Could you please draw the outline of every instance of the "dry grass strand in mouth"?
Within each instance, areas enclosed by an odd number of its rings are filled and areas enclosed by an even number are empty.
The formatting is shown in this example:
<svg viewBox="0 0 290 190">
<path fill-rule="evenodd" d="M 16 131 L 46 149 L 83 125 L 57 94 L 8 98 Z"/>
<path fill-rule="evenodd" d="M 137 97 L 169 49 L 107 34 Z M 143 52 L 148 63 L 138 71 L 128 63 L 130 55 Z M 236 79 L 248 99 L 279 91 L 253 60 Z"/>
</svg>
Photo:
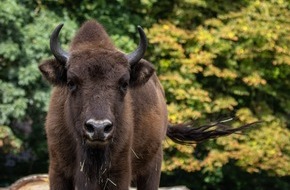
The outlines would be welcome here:
<svg viewBox="0 0 290 190">
<path fill-rule="evenodd" d="M 117 187 L 117 184 L 112 181 L 111 179 L 107 178 L 106 181 L 105 185 L 103 189 L 104 190 L 106 189 L 108 183 L 110 183 L 116 187 Z"/>
<path fill-rule="evenodd" d="M 176 143 L 180 144 L 187 145 L 198 143 L 207 140 L 229 135 L 235 133 L 239 133 L 239 134 L 243 131 L 253 126 L 262 122 L 262 121 L 253 122 L 248 124 L 243 125 L 239 127 L 234 128 L 229 125 L 225 124 L 235 119 L 233 118 L 229 118 L 197 127 L 195 127 L 196 123 L 194 121 L 187 123 L 174 125 L 170 125 L 168 126 L 167 135 L 170 139 Z"/>
</svg>

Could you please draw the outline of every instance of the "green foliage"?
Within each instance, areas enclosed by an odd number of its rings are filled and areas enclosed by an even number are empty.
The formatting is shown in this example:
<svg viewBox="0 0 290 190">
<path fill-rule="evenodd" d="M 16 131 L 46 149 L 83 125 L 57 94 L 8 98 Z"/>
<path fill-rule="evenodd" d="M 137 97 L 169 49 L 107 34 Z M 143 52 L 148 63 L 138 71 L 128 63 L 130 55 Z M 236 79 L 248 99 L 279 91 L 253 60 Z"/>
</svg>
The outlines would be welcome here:
<svg viewBox="0 0 290 190">
<path fill-rule="evenodd" d="M 17 163 L 17 165 L 23 162 L 29 164 L 36 159 L 36 166 L 31 168 L 38 170 L 38 172 L 48 170 L 43 168 L 43 164 L 47 165 L 47 154 L 45 138 L 43 127 L 45 114 L 49 98 L 49 89 L 47 85 L 42 82 L 38 67 L 41 60 L 50 56 L 48 42 L 50 31 L 59 23 L 64 19 L 45 9 L 40 10 L 35 7 L 28 7 L 28 2 L 27 4 L 16 1 L 9 1 L 3 0 L 0 5 L 0 100 L 0 116 L 1 134 L 0 141 L 8 141 L 2 135 L 4 129 L 4 125 L 9 126 L 17 137 L 20 146 L 19 151 L 0 155 L 1 164 L 0 168 L 6 167 L 0 170 L 6 173 L 4 177 L 18 173 L 21 171 L 23 175 L 34 171 L 26 167 L 20 167 L 15 171 L 4 163 Z M 76 28 L 76 23 L 67 18 L 66 24 L 71 27 L 66 27 L 62 35 L 66 36 L 66 41 L 71 38 Z M 26 157 L 31 159 L 21 159 L 23 155 L 28 154 Z M 6 147 L 0 145 L 1 150 Z M 15 139 L 9 140 L 14 143 Z M 12 171 L 12 174 L 5 170 Z"/>
<path fill-rule="evenodd" d="M 221 169 L 234 161 L 236 165 L 249 173 L 258 173 L 265 172 L 270 176 L 290 176 L 289 155 L 289 95 L 290 89 L 289 80 L 290 76 L 289 53 L 289 35 L 290 25 L 288 21 L 290 4 L 285 1 L 256 1 L 241 2 L 238 10 L 233 4 L 230 11 L 226 5 L 222 11 L 216 3 L 209 1 L 185 1 L 177 6 L 172 14 L 186 14 L 187 22 L 179 22 L 183 19 L 167 19 L 155 24 L 150 28 L 148 33 L 150 44 L 152 44 L 150 60 L 158 64 L 159 75 L 166 92 L 171 123 L 175 123 L 195 119 L 203 120 L 216 116 L 234 114 L 238 120 L 233 125 L 235 126 L 259 120 L 265 121 L 258 130 L 249 131 L 245 136 L 234 135 L 201 145 L 206 151 L 202 151 L 200 160 L 196 158 L 197 147 L 185 147 L 169 142 L 165 143 L 166 154 L 163 169 L 167 172 L 173 172 L 180 169 L 190 172 L 204 171 L 204 183 L 221 183 L 226 175 L 220 175 Z M 209 14 L 202 15 L 198 24 L 191 22 L 201 15 L 187 12 L 188 6 L 191 10 L 201 6 L 209 10 Z M 214 12 L 216 16 L 211 15 Z"/>
<path fill-rule="evenodd" d="M 285 0 L 241 0 L 230 2 L 223 0 L 216 1 L 212 0 L 147 0 L 131 1 L 127 0 L 99 1 L 76 1 L 72 0 L 52 1 L 32 1 L 2 0 L 0 4 L 0 154 L 1 183 L 7 183 L 17 173 L 24 175 L 35 172 L 47 172 L 47 154 L 45 136 L 43 127 L 49 99 L 50 88 L 42 79 L 38 70 L 39 62 L 51 56 L 48 39 L 51 32 L 56 25 L 63 22 L 65 26 L 61 34 L 61 43 L 67 48 L 78 27 L 87 19 L 96 19 L 103 24 L 117 46 L 124 52 L 130 52 L 136 47 L 137 35 L 136 26 L 140 25 L 144 28 L 149 40 L 149 46 L 145 58 L 153 63 L 166 92 L 170 121 L 176 123 L 196 119 L 207 121 L 223 115 L 232 115 L 238 119 L 231 124 L 235 126 L 259 120 L 266 121 L 256 130 L 249 130 L 246 135 L 234 135 L 193 146 L 177 145 L 167 139 L 164 144 L 165 158 L 163 169 L 167 185 L 176 180 L 177 184 L 183 183 L 190 187 L 198 189 L 263 189 L 263 184 L 270 189 L 290 189 L 288 181 L 290 172 L 290 143 L 289 139 L 290 91 L 290 21 L 290 3 Z"/>
<path fill-rule="evenodd" d="M 20 152 L 21 144 L 21 140 L 14 136 L 14 135 L 10 128 L 6 126 L 0 126 L 0 140 L 1 152 L 2 154 L 6 154 L 11 153 L 16 154 Z"/>
</svg>

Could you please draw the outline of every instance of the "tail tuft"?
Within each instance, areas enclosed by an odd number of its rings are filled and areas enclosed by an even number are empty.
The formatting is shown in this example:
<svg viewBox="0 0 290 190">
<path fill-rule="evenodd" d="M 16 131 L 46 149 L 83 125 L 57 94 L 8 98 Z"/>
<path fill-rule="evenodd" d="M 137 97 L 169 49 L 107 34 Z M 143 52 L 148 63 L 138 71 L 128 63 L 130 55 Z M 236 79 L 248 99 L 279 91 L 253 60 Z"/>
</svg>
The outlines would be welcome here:
<svg viewBox="0 0 290 190">
<path fill-rule="evenodd" d="M 231 118 L 229 119 L 223 120 L 208 124 L 197 127 L 194 127 L 194 123 L 193 122 L 189 123 L 173 125 L 169 125 L 167 131 L 167 136 L 173 141 L 179 144 L 193 144 L 201 142 L 206 140 L 229 135 L 235 133 L 240 132 L 254 125 L 255 124 L 261 123 L 261 121 L 259 121 L 247 124 L 237 128 L 233 128 L 230 126 L 225 124 L 225 123 L 234 119 Z"/>
</svg>

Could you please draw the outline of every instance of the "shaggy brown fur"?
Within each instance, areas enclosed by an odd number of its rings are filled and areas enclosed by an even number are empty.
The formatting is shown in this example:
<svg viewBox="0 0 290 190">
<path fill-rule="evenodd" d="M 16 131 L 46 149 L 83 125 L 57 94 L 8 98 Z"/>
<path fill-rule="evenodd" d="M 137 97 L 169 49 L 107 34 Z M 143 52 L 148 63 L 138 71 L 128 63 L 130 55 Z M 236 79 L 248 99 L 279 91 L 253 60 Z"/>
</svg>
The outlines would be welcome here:
<svg viewBox="0 0 290 190">
<path fill-rule="evenodd" d="M 49 176 L 50 180 L 50 189 L 55 190 L 81 189 L 96 190 L 112 189 L 127 190 L 131 181 L 135 181 L 139 190 L 155 190 L 159 187 L 160 172 L 162 157 L 162 142 L 166 135 L 178 143 L 186 143 L 199 142 L 203 140 L 229 134 L 244 128 L 235 129 L 211 130 L 211 125 L 195 128 L 190 128 L 186 126 L 168 126 L 167 112 L 164 93 L 151 63 L 143 59 L 133 66 L 129 65 L 125 55 L 114 47 L 102 26 L 94 21 L 89 21 L 82 26 L 72 42 L 67 63 L 63 65 L 55 59 L 48 60 L 42 63 L 39 68 L 43 75 L 54 86 L 46 122 L 46 129 L 50 158 Z M 114 124 L 113 138 L 104 144 L 100 145 L 87 140 L 84 135 L 84 122 L 91 118 L 100 119 L 108 118 Z"/>
</svg>

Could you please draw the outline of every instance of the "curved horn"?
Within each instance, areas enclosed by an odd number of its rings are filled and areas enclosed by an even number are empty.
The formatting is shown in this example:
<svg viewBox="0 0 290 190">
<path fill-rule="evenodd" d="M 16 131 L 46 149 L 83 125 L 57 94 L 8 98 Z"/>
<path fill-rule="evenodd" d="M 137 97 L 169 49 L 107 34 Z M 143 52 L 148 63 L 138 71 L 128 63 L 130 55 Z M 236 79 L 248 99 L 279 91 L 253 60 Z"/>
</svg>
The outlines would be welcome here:
<svg viewBox="0 0 290 190">
<path fill-rule="evenodd" d="M 67 61 L 69 57 L 69 54 L 62 49 L 59 42 L 58 38 L 61 28 L 62 30 L 63 24 L 59 24 L 54 30 L 51 35 L 50 40 L 50 49 L 52 53 L 58 62 L 59 61 L 61 63 L 66 64 Z"/>
<path fill-rule="evenodd" d="M 126 55 L 127 58 L 130 65 L 134 65 L 136 63 L 140 60 L 141 60 L 144 55 L 147 48 L 147 39 L 145 34 L 141 26 L 138 26 L 138 30 L 140 37 L 139 45 L 137 49 L 133 52 L 129 54 Z"/>
</svg>

